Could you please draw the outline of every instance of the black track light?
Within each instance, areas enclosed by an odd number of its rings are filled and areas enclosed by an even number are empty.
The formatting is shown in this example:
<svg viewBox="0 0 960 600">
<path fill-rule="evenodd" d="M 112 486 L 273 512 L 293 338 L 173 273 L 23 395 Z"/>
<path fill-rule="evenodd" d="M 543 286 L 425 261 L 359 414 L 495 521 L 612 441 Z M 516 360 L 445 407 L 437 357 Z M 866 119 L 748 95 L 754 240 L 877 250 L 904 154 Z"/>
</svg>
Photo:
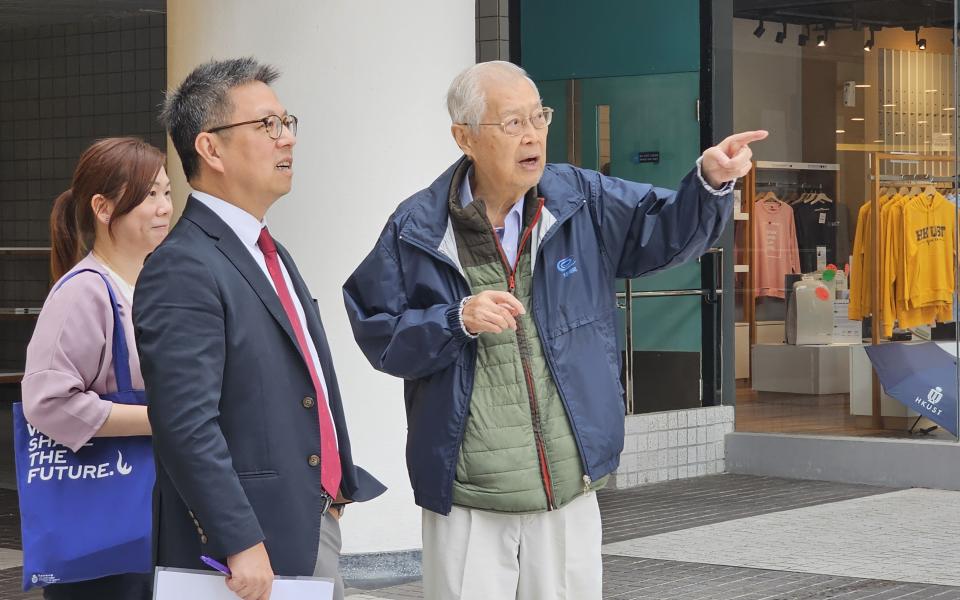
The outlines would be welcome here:
<svg viewBox="0 0 960 600">
<path fill-rule="evenodd" d="M 810 37 L 810 30 L 808 25 L 805 30 L 805 33 L 803 30 L 798 36 L 798 45 L 802 47 L 806 45 Z"/>
<path fill-rule="evenodd" d="M 824 27 L 822 35 L 817 35 L 817 47 L 826 47 L 828 42 L 828 30 Z"/>
<path fill-rule="evenodd" d="M 753 31 L 753 35 L 759 38 L 764 34 L 765 30 L 762 18 L 761 20 L 758 20 L 758 24 L 757 28 Z"/>
<path fill-rule="evenodd" d="M 870 32 L 870 39 L 864 43 L 863 47 L 864 51 L 869 52 L 873 49 L 875 45 L 874 31 L 871 27 Z"/>
<path fill-rule="evenodd" d="M 787 34 L 787 24 L 784 22 L 782 25 L 782 30 L 776 33 L 775 42 L 779 44 L 782 44 L 786 38 Z"/>
<path fill-rule="evenodd" d="M 918 26 L 915 32 L 915 38 L 916 44 L 920 50 L 926 50 L 926 46 L 927 40 L 924 38 L 920 38 L 919 35 L 920 28 Z"/>
</svg>

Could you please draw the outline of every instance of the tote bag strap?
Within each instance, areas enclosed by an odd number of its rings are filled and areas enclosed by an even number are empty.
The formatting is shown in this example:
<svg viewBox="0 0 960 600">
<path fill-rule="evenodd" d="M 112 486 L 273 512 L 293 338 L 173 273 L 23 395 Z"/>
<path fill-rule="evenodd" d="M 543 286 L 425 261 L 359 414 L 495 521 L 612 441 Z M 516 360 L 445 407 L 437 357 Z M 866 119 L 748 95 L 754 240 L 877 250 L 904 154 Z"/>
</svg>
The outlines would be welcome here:
<svg viewBox="0 0 960 600">
<path fill-rule="evenodd" d="M 119 305 L 114 291 L 106 275 L 96 270 L 87 268 L 73 271 L 64 276 L 52 291 L 56 292 L 66 281 L 79 274 L 85 272 L 92 272 L 100 276 L 106 286 L 109 295 L 114 321 L 112 347 L 114 370 L 118 391 L 128 391 L 132 389 L 131 377 L 129 363 L 129 353 L 122 319 L 119 312 Z"/>
</svg>

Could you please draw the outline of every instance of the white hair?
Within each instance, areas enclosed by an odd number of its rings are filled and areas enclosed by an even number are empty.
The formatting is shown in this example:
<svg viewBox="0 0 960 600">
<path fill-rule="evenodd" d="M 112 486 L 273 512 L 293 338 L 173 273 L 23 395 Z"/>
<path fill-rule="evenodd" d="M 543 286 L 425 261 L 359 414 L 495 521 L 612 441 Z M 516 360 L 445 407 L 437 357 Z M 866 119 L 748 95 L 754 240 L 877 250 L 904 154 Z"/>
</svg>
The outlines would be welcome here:
<svg viewBox="0 0 960 600">
<path fill-rule="evenodd" d="M 539 95 L 538 89 L 536 85 L 524 69 L 512 63 L 505 61 L 489 61 L 475 64 L 469 67 L 456 76 L 450 85 L 447 95 L 447 107 L 453 124 L 465 124 L 476 130 L 486 110 L 486 98 L 482 84 L 484 79 L 491 76 L 512 76 L 525 78 Z"/>
</svg>

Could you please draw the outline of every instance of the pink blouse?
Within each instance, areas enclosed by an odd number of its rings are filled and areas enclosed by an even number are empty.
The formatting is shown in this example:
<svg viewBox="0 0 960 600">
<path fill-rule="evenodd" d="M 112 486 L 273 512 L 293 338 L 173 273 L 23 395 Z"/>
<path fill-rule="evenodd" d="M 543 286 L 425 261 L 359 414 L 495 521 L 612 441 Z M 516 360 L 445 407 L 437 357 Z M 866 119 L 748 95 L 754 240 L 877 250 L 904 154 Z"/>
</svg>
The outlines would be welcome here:
<svg viewBox="0 0 960 600">
<path fill-rule="evenodd" d="M 754 280 L 754 296 L 764 296 L 785 298 L 785 274 L 801 273 L 798 244 L 793 210 L 791 206 L 782 202 L 768 202 L 760 200 L 755 203 L 754 218 L 755 261 Z"/>
<path fill-rule="evenodd" d="M 102 426 L 111 412 L 113 403 L 100 397 L 117 391 L 112 352 L 113 316 L 108 293 L 102 278 L 92 273 L 82 273 L 72 278 L 46 299 L 27 349 L 25 372 L 21 386 L 24 413 L 27 420 L 44 434 L 75 451 L 87 443 Z M 106 268 L 90 254 L 70 271 L 88 268 L 105 274 L 113 285 L 128 345 L 132 385 L 136 390 L 144 387 L 135 342 L 131 307 Z"/>
</svg>

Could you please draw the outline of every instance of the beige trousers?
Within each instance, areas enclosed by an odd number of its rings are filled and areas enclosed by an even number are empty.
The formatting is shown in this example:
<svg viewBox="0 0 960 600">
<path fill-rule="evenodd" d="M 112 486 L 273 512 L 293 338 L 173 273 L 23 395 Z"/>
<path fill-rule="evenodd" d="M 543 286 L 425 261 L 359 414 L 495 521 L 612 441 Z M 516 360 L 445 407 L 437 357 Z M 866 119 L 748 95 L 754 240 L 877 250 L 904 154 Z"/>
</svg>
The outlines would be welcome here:
<svg viewBox="0 0 960 600">
<path fill-rule="evenodd" d="M 602 591 L 601 520 L 595 492 L 591 492 L 572 501 L 559 510 L 529 514 L 500 513 L 454 506 L 450 514 L 445 516 L 426 510 L 422 511 L 424 600 L 547 600 L 600 600 Z"/>
<path fill-rule="evenodd" d="M 338 520 L 327 511 L 322 517 L 317 558 L 313 575 L 317 577 L 332 578 L 335 584 L 333 600 L 344 600 L 344 585 L 339 570 L 339 560 L 341 548 L 341 532 Z"/>
</svg>

